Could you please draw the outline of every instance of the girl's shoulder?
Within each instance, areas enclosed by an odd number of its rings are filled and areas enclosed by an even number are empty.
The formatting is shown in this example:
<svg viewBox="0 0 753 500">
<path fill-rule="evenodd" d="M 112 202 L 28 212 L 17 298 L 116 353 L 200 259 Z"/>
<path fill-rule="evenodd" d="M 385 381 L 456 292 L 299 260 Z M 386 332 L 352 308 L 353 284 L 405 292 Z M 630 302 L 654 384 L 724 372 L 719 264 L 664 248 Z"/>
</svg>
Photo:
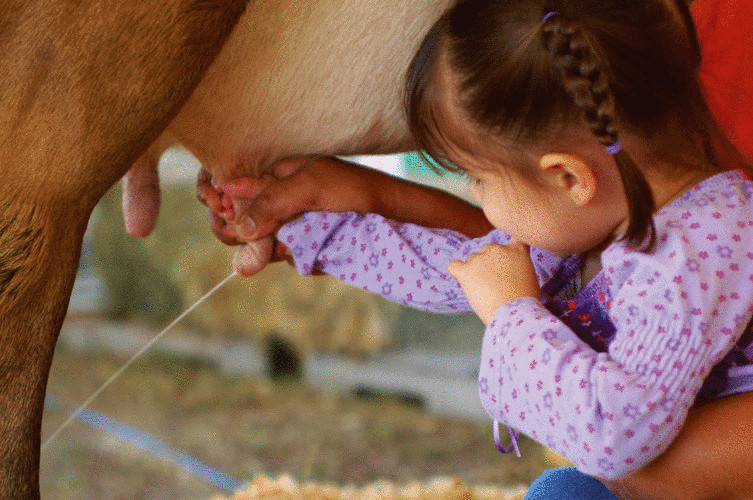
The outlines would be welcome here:
<svg viewBox="0 0 753 500">
<path fill-rule="evenodd" d="M 753 183 L 740 171 L 730 171 L 717 174 L 700 182 L 655 214 L 654 219 L 658 241 L 671 240 L 674 235 L 681 237 L 683 242 L 717 241 L 723 239 L 741 237 L 741 233 L 753 231 Z"/>
<path fill-rule="evenodd" d="M 700 183 L 658 212 L 654 219 L 657 232 L 656 247 L 650 252 L 633 251 L 620 243 L 612 244 L 602 255 L 606 301 L 611 305 L 610 318 L 618 331 L 631 332 L 637 328 L 654 331 L 678 329 L 692 334 L 693 342 L 716 342 L 717 355 L 729 348 L 724 339 L 741 334 L 753 313 L 753 184 L 737 172 L 716 175 Z M 712 332 L 725 335 L 708 336 Z"/>
<path fill-rule="evenodd" d="M 659 211 L 658 215 L 665 210 L 669 211 L 689 204 L 701 208 L 730 200 L 741 199 L 750 201 L 753 196 L 753 181 L 741 170 L 731 170 L 718 173 L 703 180 L 689 189 L 674 201 L 668 204 L 666 208 Z"/>
<path fill-rule="evenodd" d="M 602 264 L 610 284 L 615 285 L 644 276 L 656 278 L 660 276 L 682 284 L 683 277 L 688 275 L 724 281 L 736 277 L 749 277 L 753 271 L 753 183 L 738 170 L 717 174 L 699 183 L 655 214 L 656 246 L 651 252 L 641 252 L 630 249 L 621 242 L 613 243 L 602 255 Z"/>
</svg>

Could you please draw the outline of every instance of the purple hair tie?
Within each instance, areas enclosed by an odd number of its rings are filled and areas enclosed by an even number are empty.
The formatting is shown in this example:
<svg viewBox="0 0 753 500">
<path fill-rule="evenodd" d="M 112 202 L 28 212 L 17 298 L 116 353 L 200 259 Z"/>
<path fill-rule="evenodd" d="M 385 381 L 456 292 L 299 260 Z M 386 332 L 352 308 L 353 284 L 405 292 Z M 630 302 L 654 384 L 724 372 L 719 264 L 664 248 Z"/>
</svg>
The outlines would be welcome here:
<svg viewBox="0 0 753 500">
<path fill-rule="evenodd" d="M 552 11 L 548 13 L 542 18 L 542 24 L 544 24 L 553 17 L 560 14 L 560 13 L 556 11 Z"/>
<path fill-rule="evenodd" d="M 518 444 L 518 439 L 520 434 L 517 430 L 507 427 L 508 432 L 510 439 L 510 443 L 506 449 L 501 443 L 499 428 L 500 421 L 494 419 L 493 424 L 493 434 L 495 446 L 500 453 L 506 454 L 514 451 L 519 459 L 521 456 L 520 450 Z"/>
<path fill-rule="evenodd" d="M 616 155 L 618 153 L 622 150 L 622 145 L 620 141 L 618 140 L 612 144 L 605 147 L 606 152 L 612 155 Z"/>
</svg>

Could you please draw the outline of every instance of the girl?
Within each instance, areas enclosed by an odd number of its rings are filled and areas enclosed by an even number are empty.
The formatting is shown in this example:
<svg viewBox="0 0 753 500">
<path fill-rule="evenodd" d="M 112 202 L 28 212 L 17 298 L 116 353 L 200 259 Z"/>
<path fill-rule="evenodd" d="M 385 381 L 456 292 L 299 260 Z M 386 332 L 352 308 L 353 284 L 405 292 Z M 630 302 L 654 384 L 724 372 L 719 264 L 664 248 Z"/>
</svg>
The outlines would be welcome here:
<svg viewBox="0 0 753 500">
<path fill-rule="evenodd" d="M 413 306 L 445 312 L 473 309 L 486 325 L 478 386 L 483 404 L 493 419 L 496 445 L 498 421 L 523 432 L 572 460 L 584 473 L 606 479 L 621 477 L 646 465 L 666 449 L 682 427 L 689 408 L 698 401 L 749 391 L 753 382 L 753 353 L 748 325 L 753 309 L 753 257 L 746 245 L 753 238 L 752 185 L 739 171 L 717 172 L 746 164 L 713 125 L 698 82 L 699 51 L 687 8 L 682 1 L 659 0 L 460 1 L 437 22 L 416 55 L 409 74 L 407 100 L 410 126 L 419 146 L 443 166 L 469 174 L 470 189 L 497 230 L 474 240 L 457 233 L 392 222 L 376 215 L 312 213 L 280 230 L 278 239 L 289 247 L 301 273 L 321 270 L 353 284 Z"/>
</svg>

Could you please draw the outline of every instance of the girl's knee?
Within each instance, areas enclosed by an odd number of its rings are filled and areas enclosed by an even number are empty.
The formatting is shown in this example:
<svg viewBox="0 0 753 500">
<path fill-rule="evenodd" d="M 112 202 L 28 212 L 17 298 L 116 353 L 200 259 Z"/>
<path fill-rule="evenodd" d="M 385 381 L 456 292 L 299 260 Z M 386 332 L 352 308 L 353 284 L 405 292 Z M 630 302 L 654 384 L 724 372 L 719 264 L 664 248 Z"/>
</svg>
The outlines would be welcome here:
<svg viewBox="0 0 753 500">
<path fill-rule="evenodd" d="M 567 467 L 547 470 L 531 485 L 524 499 L 527 500 L 616 500 L 615 496 L 598 480 L 582 473 L 573 467 Z"/>
</svg>

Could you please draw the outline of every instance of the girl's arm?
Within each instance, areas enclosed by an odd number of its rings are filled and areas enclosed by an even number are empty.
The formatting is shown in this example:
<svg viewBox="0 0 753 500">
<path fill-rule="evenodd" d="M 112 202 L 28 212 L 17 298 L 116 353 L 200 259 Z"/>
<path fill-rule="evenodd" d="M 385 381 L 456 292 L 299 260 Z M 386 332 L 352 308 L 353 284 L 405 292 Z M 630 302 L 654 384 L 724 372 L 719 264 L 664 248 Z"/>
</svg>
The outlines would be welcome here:
<svg viewBox="0 0 753 500">
<path fill-rule="evenodd" d="M 472 239 L 452 230 L 427 228 L 409 223 L 400 223 L 377 214 L 360 215 L 354 212 L 309 212 L 302 217 L 284 226 L 277 233 L 278 240 L 288 248 L 295 267 L 303 275 L 319 272 L 329 274 L 350 285 L 412 307 L 440 313 L 470 312 L 476 296 L 465 294 L 460 284 L 451 274 L 448 266 L 451 261 L 458 259 L 463 260 L 485 248 L 508 248 L 510 236 L 496 229 L 481 237 Z M 524 252 L 527 263 L 524 272 L 517 273 L 517 266 L 511 266 L 511 281 L 517 281 L 521 274 L 526 274 L 528 286 L 537 293 L 541 284 L 545 284 L 560 265 L 563 259 L 539 250 L 513 244 L 514 252 Z"/>
<path fill-rule="evenodd" d="M 198 197 L 211 208 L 213 231 L 224 243 L 233 244 L 255 241 L 272 234 L 284 224 L 309 211 L 376 213 L 399 222 L 408 222 L 425 227 L 450 229 L 472 238 L 484 235 L 493 229 L 479 208 L 444 191 L 403 180 L 375 170 L 334 158 L 320 157 L 304 157 L 284 160 L 273 167 L 273 177 L 236 179 L 216 188 L 212 186 L 210 177 L 205 173 L 199 176 Z"/>
<path fill-rule="evenodd" d="M 618 331 L 607 352 L 598 353 L 574 335 L 571 329 L 528 294 L 501 306 L 488 324 L 483 343 L 479 380 L 481 399 L 492 419 L 517 429 L 572 460 L 584 473 L 610 479 L 627 476 L 645 466 L 666 450 L 680 431 L 702 385 L 714 365 L 734 346 L 747 326 L 753 294 L 746 284 L 752 268 L 739 262 L 720 273 L 716 264 L 701 264 L 709 254 L 704 246 L 693 247 L 701 258 L 694 260 L 670 245 L 651 256 L 626 252 L 615 245 L 604 258 L 605 299 L 611 303 L 610 317 Z M 496 258 L 479 265 L 483 253 L 473 260 L 478 274 L 497 274 Z M 701 237 L 724 257 L 734 247 L 703 233 Z M 744 238 L 734 238 L 730 241 L 742 247 Z M 482 304 L 490 298 L 488 294 L 475 301 Z"/>
<path fill-rule="evenodd" d="M 506 244 L 510 237 L 499 231 L 494 231 L 480 238 L 470 239 L 460 233 L 445 229 L 433 229 L 407 223 L 399 223 L 376 214 L 361 215 L 354 212 L 331 213 L 327 212 L 309 212 L 302 217 L 282 227 L 277 234 L 278 240 L 288 248 L 295 266 L 302 276 L 317 272 L 329 274 L 350 285 L 382 296 L 390 300 L 427 311 L 448 313 L 457 312 L 470 312 L 470 307 L 460 285 L 448 272 L 448 263 L 455 258 L 464 258 L 488 243 Z"/>
<path fill-rule="evenodd" d="M 641 308 L 652 307 L 657 296 L 648 295 L 626 306 L 634 308 L 629 318 L 633 324 L 619 332 L 608 353 L 597 353 L 574 335 L 572 331 L 532 298 L 518 299 L 500 308 L 487 329 L 483 343 L 479 380 L 482 403 L 492 418 L 528 435 L 571 460 L 584 473 L 602 478 L 612 479 L 626 476 L 647 465 L 667 449 L 679 432 L 714 359 L 733 345 L 740 333 L 715 338 L 707 344 L 705 339 L 687 332 L 688 324 L 674 319 L 674 314 L 657 319 L 643 313 Z"/>
<path fill-rule="evenodd" d="M 719 498 L 739 500 L 753 498 L 753 454 L 750 450 L 753 436 L 753 393 L 747 393 L 709 402 L 699 407 L 692 408 L 679 435 L 666 452 L 641 470 L 623 479 L 605 482 L 615 495 L 622 500 L 659 500 L 674 498 L 689 500 Z M 711 107 L 722 126 L 728 126 L 727 130 L 740 149 L 753 159 L 753 126 L 745 124 L 745 119 L 750 123 L 753 107 L 753 79 L 741 77 L 746 71 L 739 61 L 750 61 L 743 53 L 753 51 L 753 36 L 747 27 L 753 20 L 753 4 L 744 0 L 695 0 L 691 6 L 704 55 L 701 70 L 701 77 L 707 89 Z M 729 92 L 725 88 L 735 84 L 752 90 L 746 93 L 738 91 Z M 740 101 L 747 97 L 746 104 Z"/>
</svg>

